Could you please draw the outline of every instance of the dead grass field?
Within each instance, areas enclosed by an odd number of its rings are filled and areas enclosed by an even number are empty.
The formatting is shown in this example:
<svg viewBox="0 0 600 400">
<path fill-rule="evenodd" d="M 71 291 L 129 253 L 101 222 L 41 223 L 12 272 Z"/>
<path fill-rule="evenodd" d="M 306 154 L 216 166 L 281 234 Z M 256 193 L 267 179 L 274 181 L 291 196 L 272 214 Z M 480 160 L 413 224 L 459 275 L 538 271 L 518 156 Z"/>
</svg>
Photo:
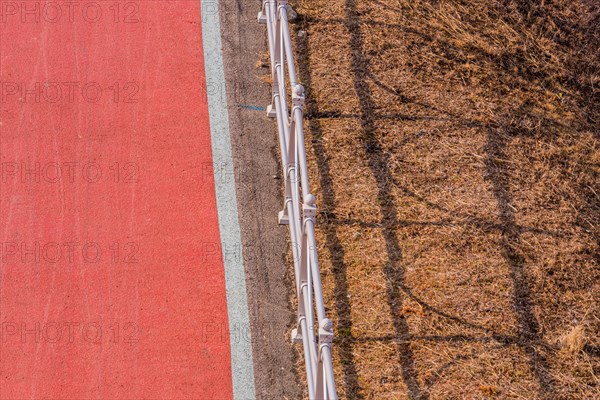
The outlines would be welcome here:
<svg viewBox="0 0 600 400">
<path fill-rule="evenodd" d="M 328 312 L 336 324 L 335 363 L 340 395 L 347 399 L 600 399 L 600 8 L 594 0 L 542 1 L 295 0 L 294 40 L 301 79 L 308 88 L 307 122 L 312 181 L 320 209 L 318 238 Z"/>
</svg>

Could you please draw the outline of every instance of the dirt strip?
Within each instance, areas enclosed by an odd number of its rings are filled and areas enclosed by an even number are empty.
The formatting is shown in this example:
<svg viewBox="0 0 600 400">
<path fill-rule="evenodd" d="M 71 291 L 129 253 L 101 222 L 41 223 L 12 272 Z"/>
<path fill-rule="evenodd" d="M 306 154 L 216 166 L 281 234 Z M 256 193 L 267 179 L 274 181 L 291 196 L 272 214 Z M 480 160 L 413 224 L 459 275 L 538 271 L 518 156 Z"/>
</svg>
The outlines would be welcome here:
<svg viewBox="0 0 600 400">
<path fill-rule="evenodd" d="M 286 263 L 286 258 L 289 251 L 287 239 L 288 235 L 287 227 L 279 226 L 277 222 L 277 212 L 283 206 L 278 147 L 275 126 L 263 110 L 270 98 L 270 89 L 260 78 L 269 71 L 267 66 L 256 65 L 261 55 L 267 49 L 266 29 L 257 23 L 256 16 L 260 8 L 260 2 L 245 0 L 226 0 L 221 2 L 220 16 L 223 33 L 223 44 L 231 133 L 243 250 L 247 279 L 257 395 L 257 399 L 299 399 L 303 390 L 296 376 L 293 348 L 290 342 L 290 332 L 295 315 L 291 305 L 291 296 L 294 288 L 293 277 Z M 221 166 L 224 180 L 231 178 L 232 166 Z"/>
</svg>

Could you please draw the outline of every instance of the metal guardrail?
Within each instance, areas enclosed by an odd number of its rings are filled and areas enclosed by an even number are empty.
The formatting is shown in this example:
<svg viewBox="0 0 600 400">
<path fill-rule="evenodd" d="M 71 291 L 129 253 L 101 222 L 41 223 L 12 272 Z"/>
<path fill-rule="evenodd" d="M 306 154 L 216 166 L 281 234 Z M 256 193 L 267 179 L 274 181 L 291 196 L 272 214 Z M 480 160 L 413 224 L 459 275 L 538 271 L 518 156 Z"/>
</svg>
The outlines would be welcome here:
<svg viewBox="0 0 600 400">
<path fill-rule="evenodd" d="M 277 124 L 285 185 L 285 199 L 283 209 L 279 214 L 279 223 L 289 225 L 292 246 L 298 302 L 298 313 L 297 326 L 292 332 L 292 342 L 302 342 L 303 346 L 309 399 L 337 400 L 337 396 L 332 363 L 331 349 L 333 337 L 332 321 L 326 317 L 322 289 L 315 236 L 316 198 L 310 192 L 305 148 L 304 144 L 303 111 L 305 99 L 303 86 L 298 83 L 287 16 L 288 0 L 263 0 L 262 10 L 258 15 L 258 21 L 267 26 L 273 85 L 272 90 L 272 104 L 267 107 L 268 116 L 277 120 Z M 287 72 L 288 86 L 291 90 L 291 111 L 289 108 L 286 90 L 286 68 Z M 315 310 L 317 322 L 315 326 Z"/>
</svg>

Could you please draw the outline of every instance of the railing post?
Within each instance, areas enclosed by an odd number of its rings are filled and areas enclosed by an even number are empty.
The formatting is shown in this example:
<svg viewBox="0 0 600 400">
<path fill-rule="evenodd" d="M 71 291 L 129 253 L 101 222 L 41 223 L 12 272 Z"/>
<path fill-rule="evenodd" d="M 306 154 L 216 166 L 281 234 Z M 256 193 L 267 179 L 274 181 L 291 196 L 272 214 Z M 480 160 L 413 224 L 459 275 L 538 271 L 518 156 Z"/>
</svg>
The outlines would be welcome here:
<svg viewBox="0 0 600 400">
<path fill-rule="evenodd" d="M 319 360 L 316 399 L 329 399 L 328 392 L 327 372 L 325 368 L 323 347 L 328 347 L 330 350 L 333 339 L 333 326 L 332 321 L 328 319 L 325 319 L 320 322 L 318 339 L 319 343 L 319 347 L 318 358 Z"/>
</svg>

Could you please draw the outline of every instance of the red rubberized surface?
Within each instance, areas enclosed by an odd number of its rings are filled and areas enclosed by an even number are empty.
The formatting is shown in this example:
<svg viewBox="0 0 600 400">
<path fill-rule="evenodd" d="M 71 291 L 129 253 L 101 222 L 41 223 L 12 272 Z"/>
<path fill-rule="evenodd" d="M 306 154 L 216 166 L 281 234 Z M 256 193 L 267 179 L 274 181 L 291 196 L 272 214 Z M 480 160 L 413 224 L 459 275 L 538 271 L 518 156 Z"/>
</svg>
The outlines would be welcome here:
<svg viewBox="0 0 600 400">
<path fill-rule="evenodd" d="M 213 178 L 205 169 L 212 163 L 201 37 L 200 1 L 95 2 L 101 7 L 101 17 L 85 1 L 77 2 L 71 14 L 64 4 L 60 21 L 51 8 L 36 16 L 35 5 L 44 7 L 46 2 L 18 1 L 16 14 L 1 0 L 4 13 L 0 15 L 0 156 L 2 164 L 0 191 L 0 320 L 2 324 L 0 354 L 0 399 L 223 399 L 232 397 L 229 337 L 215 333 L 228 325 L 222 254 L 218 251 L 219 233 Z"/>
</svg>

